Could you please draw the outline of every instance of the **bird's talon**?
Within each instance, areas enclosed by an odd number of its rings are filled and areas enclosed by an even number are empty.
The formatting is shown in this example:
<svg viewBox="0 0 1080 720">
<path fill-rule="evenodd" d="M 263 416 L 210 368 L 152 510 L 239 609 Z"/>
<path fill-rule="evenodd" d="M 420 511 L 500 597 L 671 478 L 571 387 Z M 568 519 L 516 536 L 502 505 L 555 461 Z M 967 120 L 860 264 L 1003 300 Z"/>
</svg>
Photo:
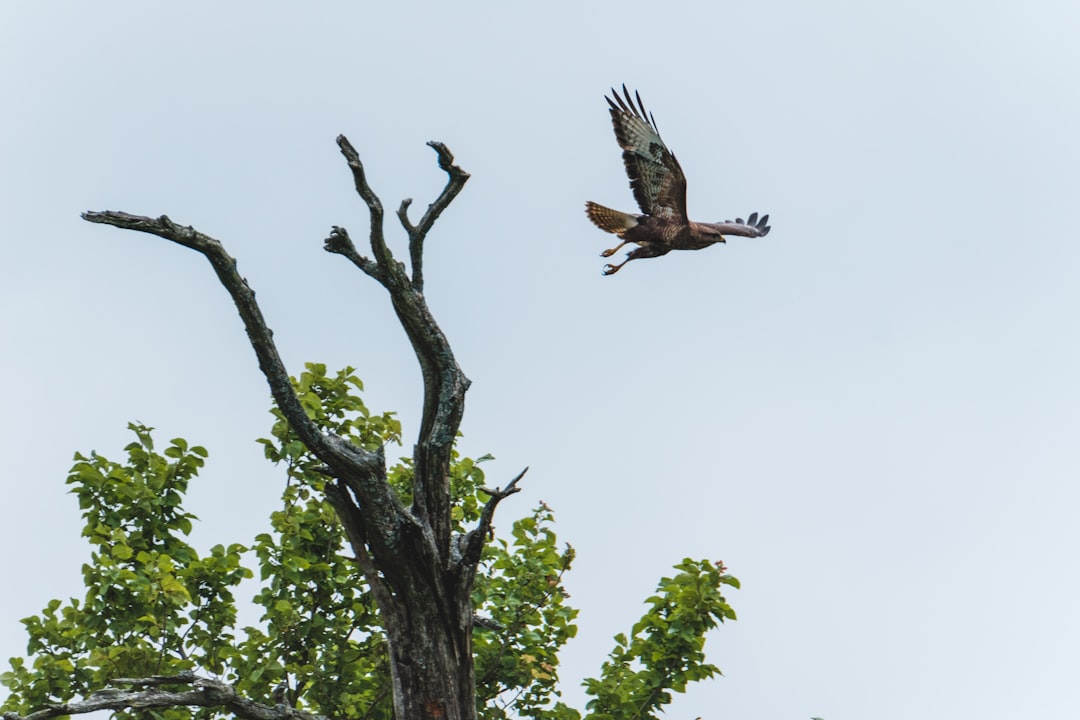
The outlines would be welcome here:
<svg viewBox="0 0 1080 720">
<path fill-rule="evenodd" d="M 605 264 L 602 270 L 604 276 L 610 275 L 615 273 L 619 268 L 611 264 Z"/>
<path fill-rule="evenodd" d="M 601 257 L 608 257 L 614 254 L 617 251 L 614 249 L 609 249 L 602 251 L 600 254 Z"/>
</svg>

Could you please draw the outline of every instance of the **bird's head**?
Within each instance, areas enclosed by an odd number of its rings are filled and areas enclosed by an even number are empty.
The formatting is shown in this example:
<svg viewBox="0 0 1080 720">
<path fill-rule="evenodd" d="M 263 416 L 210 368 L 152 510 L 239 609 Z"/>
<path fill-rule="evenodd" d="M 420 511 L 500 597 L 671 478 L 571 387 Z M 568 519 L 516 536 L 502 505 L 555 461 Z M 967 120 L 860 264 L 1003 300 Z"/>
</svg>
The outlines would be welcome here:
<svg viewBox="0 0 1080 720">
<path fill-rule="evenodd" d="M 703 233 L 704 237 L 713 243 L 726 243 L 726 240 L 720 229 L 703 223 Z"/>
</svg>

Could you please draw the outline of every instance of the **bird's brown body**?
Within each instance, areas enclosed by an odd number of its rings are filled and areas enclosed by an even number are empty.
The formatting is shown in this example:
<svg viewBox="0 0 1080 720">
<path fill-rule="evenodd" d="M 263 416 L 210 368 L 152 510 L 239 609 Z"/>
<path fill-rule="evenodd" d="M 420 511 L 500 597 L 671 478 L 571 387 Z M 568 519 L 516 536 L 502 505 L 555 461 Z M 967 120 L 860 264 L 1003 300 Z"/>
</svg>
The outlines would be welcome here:
<svg viewBox="0 0 1080 720">
<path fill-rule="evenodd" d="M 622 97 L 613 89 L 611 98 L 607 98 L 617 140 L 623 151 L 624 162 L 634 196 L 644 215 L 624 213 L 590 201 L 586 203 L 586 211 L 591 221 L 603 230 L 616 234 L 623 241 L 619 245 L 603 252 L 602 256 L 609 257 L 624 245 L 630 243 L 638 245 L 619 265 L 604 265 L 604 275 L 614 274 L 630 260 L 662 256 L 673 250 L 695 250 L 725 242 L 725 234 L 760 238 L 769 232 L 768 215 L 759 218 L 755 212 L 744 223 L 741 218 L 721 223 L 700 223 L 688 220 L 686 209 L 686 179 L 678 162 L 660 138 L 651 114 L 647 113 L 639 95 L 632 98 L 624 84 Z"/>
</svg>

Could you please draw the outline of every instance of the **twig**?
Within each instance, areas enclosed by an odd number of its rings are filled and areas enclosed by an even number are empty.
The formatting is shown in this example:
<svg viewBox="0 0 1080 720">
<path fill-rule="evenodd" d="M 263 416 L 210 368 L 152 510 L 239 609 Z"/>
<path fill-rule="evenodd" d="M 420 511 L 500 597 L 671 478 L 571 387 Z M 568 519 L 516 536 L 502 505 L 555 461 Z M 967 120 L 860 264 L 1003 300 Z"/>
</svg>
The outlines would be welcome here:
<svg viewBox="0 0 1080 720">
<path fill-rule="evenodd" d="M 480 490 L 490 496 L 482 511 L 477 526 L 463 537 L 462 563 L 473 568 L 479 563 L 484 545 L 491 530 L 495 509 L 501 500 L 522 490 L 517 485 L 530 468 L 526 467 L 503 488 L 499 489 L 480 488 Z"/>
</svg>

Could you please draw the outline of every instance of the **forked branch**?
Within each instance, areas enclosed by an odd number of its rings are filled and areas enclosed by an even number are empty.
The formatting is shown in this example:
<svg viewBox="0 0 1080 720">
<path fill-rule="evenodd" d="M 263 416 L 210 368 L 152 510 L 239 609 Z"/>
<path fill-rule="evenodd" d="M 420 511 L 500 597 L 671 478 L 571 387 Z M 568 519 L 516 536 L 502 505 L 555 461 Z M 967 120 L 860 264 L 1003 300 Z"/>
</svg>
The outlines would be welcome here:
<svg viewBox="0 0 1080 720">
<path fill-rule="evenodd" d="M 522 490 L 517 485 L 528 471 L 527 466 L 503 488 L 480 488 L 483 492 L 490 496 L 482 511 L 477 526 L 464 537 L 462 559 L 466 566 L 475 568 L 480 560 L 484 545 L 492 531 L 495 510 L 500 502 L 507 497 Z"/>
<path fill-rule="evenodd" d="M 363 165 L 356 150 L 344 135 L 338 135 L 337 143 L 352 173 L 356 190 L 369 209 L 371 227 L 370 242 L 375 263 L 357 253 L 345 230 L 336 226 L 326 242 L 327 251 L 344 255 L 365 272 L 384 284 L 402 267 L 394 259 L 386 244 L 383 223 L 384 210 L 381 202 L 368 184 Z M 411 286 L 418 292 L 423 292 L 423 245 L 427 235 L 437 219 L 462 190 L 470 175 L 454 163 L 453 155 L 442 142 L 430 141 L 428 145 L 436 151 L 439 165 L 448 175 L 447 183 L 436 200 L 430 204 L 418 224 L 414 226 L 408 218 L 408 210 L 414 200 L 407 198 L 400 204 L 397 215 L 409 238 L 409 250 L 412 273 Z"/>
<path fill-rule="evenodd" d="M 454 163 L 453 155 L 443 143 L 432 141 L 426 143 L 438 153 L 438 164 L 448 175 L 448 181 L 440 195 L 428 208 L 417 226 L 412 225 L 408 218 L 407 212 L 412 202 L 412 198 L 404 199 L 398 211 L 398 217 L 409 236 L 410 259 L 412 267 L 412 286 L 419 292 L 423 292 L 423 244 L 428 232 L 441 214 L 463 188 L 470 175 Z"/>
<path fill-rule="evenodd" d="M 438 197 L 428 208 L 417 225 L 410 223 L 407 212 L 412 200 L 403 201 L 397 214 L 409 237 L 412 278 L 407 277 L 403 265 L 394 258 L 385 241 L 382 203 L 370 188 L 357 152 L 347 138 L 339 135 L 337 143 L 352 173 L 357 193 L 368 208 L 372 226 L 370 234 L 373 261 L 359 254 L 344 228 L 335 225 L 325 243 L 325 250 L 344 256 L 382 284 L 389 292 L 393 306 L 418 358 L 424 382 L 424 405 L 420 432 L 414 452 L 413 513 L 430 525 L 439 555 L 444 561 L 448 555 L 450 536 L 448 472 L 453 443 L 457 435 L 464 408 L 464 396 L 470 382 L 456 362 L 450 344 L 428 308 L 423 291 L 423 244 L 435 221 L 462 189 L 470 175 L 454 164 L 453 156 L 443 143 L 428 143 L 437 153 L 439 166 L 448 174 L 447 183 Z"/>
</svg>

